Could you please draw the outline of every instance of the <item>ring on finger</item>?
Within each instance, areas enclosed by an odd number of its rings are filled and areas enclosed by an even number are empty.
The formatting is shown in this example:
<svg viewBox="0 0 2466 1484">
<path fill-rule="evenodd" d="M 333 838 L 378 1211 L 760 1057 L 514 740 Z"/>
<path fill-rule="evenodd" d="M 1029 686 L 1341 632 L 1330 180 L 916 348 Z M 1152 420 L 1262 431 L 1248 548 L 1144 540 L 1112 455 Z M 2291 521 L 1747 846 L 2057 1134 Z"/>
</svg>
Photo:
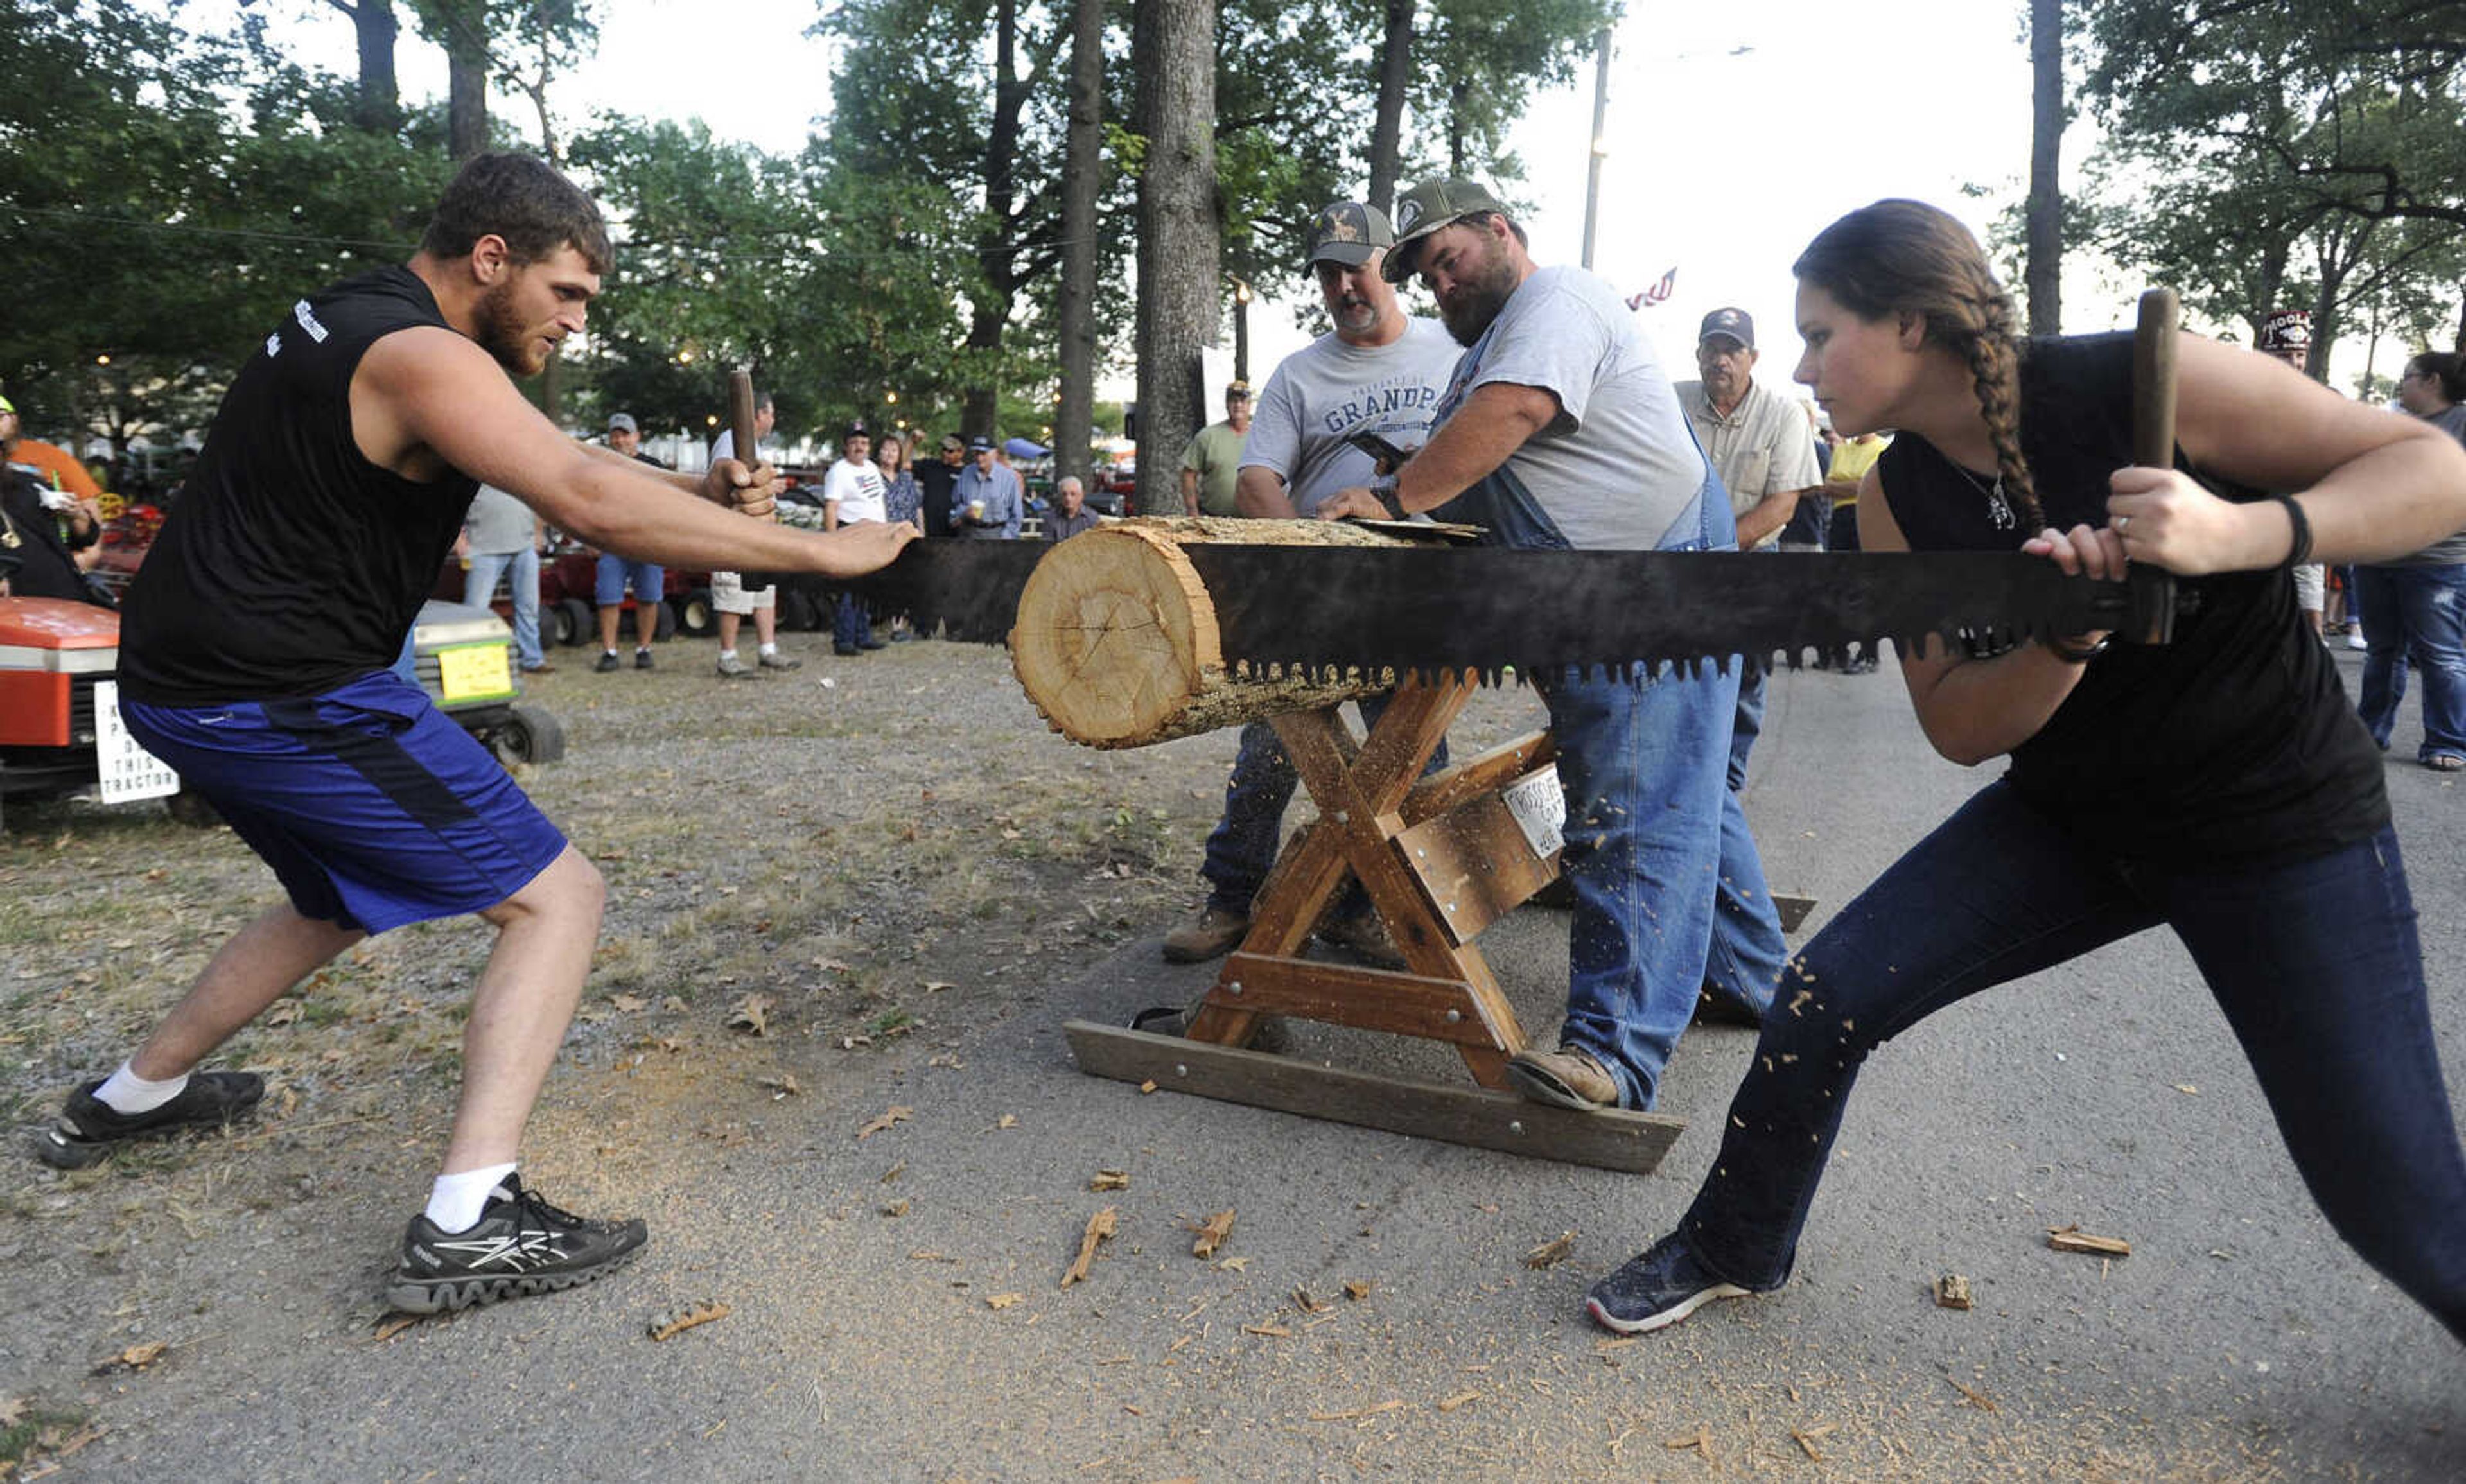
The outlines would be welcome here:
<svg viewBox="0 0 2466 1484">
<path fill-rule="evenodd" d="M 2131 519 L 2130 515 L 2119 516 L 2115 523 L 2114 528 L 2119 536 L 2126 534 Z"/>
</svg>

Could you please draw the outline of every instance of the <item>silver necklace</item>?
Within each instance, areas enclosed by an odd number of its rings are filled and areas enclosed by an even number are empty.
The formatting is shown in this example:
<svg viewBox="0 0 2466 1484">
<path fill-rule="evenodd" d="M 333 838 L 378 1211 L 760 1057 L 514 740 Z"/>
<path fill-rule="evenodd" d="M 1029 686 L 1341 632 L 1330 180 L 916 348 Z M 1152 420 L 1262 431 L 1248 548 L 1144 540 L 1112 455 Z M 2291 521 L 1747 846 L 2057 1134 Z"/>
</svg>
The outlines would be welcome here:
<svg viewBox="0 0 2466 1484">
<path fill-rule="evenodd" d="M 2012 529 L 2016 523 L 2013 511 L 2006 496 L 2003 477 L 2000 471 L 1990 484 L 1947 456 L 1944 461 L 1987 499 L 1989 517 L 1998 529 Z"/>
</svg>

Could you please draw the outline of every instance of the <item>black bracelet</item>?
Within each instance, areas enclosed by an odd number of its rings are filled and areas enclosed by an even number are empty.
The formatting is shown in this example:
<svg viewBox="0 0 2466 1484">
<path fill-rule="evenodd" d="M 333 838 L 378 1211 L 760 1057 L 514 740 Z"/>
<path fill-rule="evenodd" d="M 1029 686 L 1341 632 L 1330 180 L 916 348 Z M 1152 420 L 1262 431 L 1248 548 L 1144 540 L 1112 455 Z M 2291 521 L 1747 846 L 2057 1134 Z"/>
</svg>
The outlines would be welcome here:
<svg viewBox="0 0 2466 1484">
<path fill-rule="evenodd" d="M 1408 518 L 1401 503 L 1401 493 L 1396 481 L 1391 478 L 1374 483 L 1370 487 L 1373 494 L 1385 508 L 1389 519 L 1401 521 Z"/>
<path fill-rule="evenodd" d="M 2040 641 L 2043 646 L 2062 662 L 2071 664 L 2083 664 L 2104 651 L 2112 641 L 2112 636 L 2106 636 L 2086 646 L 2076 646 L 2062 639 L 2051 638 Z"/>
<path fill-rule="evenodd" d="M 2307 517 L 2296 498 L 2290 495 L 2279 495 L 2273 498 L 2286 510 L 2292 528 L 2292 542 L 2288 555 L 2280 565 L 2284 569 L 2290 569 L 2308 563 L 2312 550 L 2312 535 Z"/>
</svg>

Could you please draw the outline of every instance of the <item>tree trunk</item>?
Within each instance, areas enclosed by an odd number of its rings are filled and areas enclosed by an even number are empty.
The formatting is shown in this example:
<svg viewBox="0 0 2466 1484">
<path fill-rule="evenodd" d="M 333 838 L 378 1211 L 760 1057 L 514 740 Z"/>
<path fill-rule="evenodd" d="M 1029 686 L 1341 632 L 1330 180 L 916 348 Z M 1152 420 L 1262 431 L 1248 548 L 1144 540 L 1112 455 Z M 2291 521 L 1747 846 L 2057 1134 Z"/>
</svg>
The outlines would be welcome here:
<svg viewBox="0 0 2466 1484">
<path fill-rule="evenodd" d="M 996 366 L 1020 281 L 1014 214 L 1020 118 L 1030 87 L 1017 77 L 1019 24 L 1017 0 L 998 0 L 995 10 L 995 53 L 992 111 L 982 175 L 985 219 L 976 243 L 978 265 L 984 281 L 982 297 L 975 305 L 967 346 L 985 353 L 976 364 Z M 964 401 L 963 431 L 969 436 L 996 436 L 999 398 L 994 385 L 968 388 Z"/>
<path fill-rule="evenodd" d="M 2062 198 L 2058 175 L 2059 150 L 2064 122 L 2062 62 L 2062 0 L 2030 0 L 2031 55 L 2033 78 L 2030 180 L 2026 210 L 2027 264 L 2025 278 L 2029 332 L 2035 336 L 2060 333 L 2061 215 Z"/>
<path fill-rule="evenodd" d="M 1409 79 L 1415 0 L 1386 0 L 1386 18 L 1369 175 L 1367 202 L 1384 214 L 1391 213 L 1401 169 L 1401 128 Z"/>
<path fill-rule="evenodd" d="M 1061 361 L 1061 389 L 1054 425 L 1055 475 L 1090 481 L 1095 331 L 1093 303 L 1097 280 L 1097 214 L 1102 164 L 1102 137 L 1104 0 L 1075 0 L 1072 10 L 1072 41 L 1064 190 L 1064 260 L 1057 310 Z"/>
<path fill-rule="evenodd" d="M 359 0 L 354 4 L 331 1 L 354 21 L 358 64 L 358 94 L 354 108 L 354 124 L 366 131 L 391 134 L 400 123 L 399 94 L 395 63 L 395 47 L 400 28 L 391 0 Z"/>
<path fill-rule="evenodd" d="M 1183 446 L 1204 424 L 1206 398 L 1200 351 L 1217 336 L 1219 234 L 1215 212 L 1213 5 L 1203 0 L 1150 0 L 1136 8 L 1140 36 L 1134 39 L 1141 129 L 1148 143 L 1138 191 L 1136 370 L 1140 419 L 1136 500 L 1142 514 L 1179 511 L 1178 464 Z"/>
<path fill-rule="evenodd" d="M 448 11 L 446 44 L 449 65 L 448 146 L 451 158 L 463 162 L 488 149 L 489 134 L 486 93 L 488 62 L 483 14 L 481 6 L 458 6 Z"/>
</svg>

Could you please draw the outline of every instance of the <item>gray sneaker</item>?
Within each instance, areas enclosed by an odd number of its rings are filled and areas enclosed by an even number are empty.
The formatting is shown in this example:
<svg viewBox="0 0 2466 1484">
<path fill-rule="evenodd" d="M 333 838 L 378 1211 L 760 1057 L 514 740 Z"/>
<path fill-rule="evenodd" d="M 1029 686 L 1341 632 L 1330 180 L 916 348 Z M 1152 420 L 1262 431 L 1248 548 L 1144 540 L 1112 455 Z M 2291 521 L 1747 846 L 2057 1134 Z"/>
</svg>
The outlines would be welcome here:
<svg viewBox="0 0 2466 1484">
<path fill-rule="evenodd" d="M 785 671 L 797 669 L 801 666 L 802 659 L 775 650 L 772 652 L 758 654 L 757 662 L 760 668 Z"/>
<path fill-rule="evenodd" d="M 732 653 L 719 655 L 716 664 L 717 673 L 723 678 L 731 679 L 756 678 L 757 672 L 755 668 L 745 663 L 739 655 Z"/>
</svg>

